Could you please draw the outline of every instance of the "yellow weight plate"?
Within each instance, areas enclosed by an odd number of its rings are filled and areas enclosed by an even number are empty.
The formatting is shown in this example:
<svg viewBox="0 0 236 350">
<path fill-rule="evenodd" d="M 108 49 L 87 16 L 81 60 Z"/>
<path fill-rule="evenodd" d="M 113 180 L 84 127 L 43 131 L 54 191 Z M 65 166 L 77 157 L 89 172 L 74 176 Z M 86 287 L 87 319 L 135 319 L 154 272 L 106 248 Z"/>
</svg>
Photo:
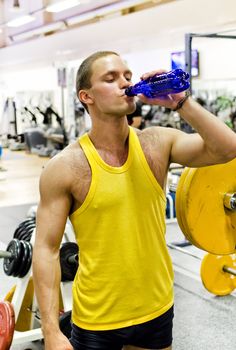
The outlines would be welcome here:
<svg viewBox="0 0 236 350">
<path fill-rule="evenodd" d="M 186 206 L 187 195 L 186 191 L 189 187 L 189 182 L 191 179 L 192 174 L 195 169 L 189 168 L 185 168 L 185 169 L 182 174 L 179 181 L 176 193 L 176 215 L 178 223 L 183 233 L 187 239 L 187 240 L 193 244 L 198 247 L 198 243 L 193 240 L 191 236 L 189 231 L 188 224 L 186 221 L 185 210 L 186 212 L 185 204 Z"/>
<path fill-rule="evenodd" d="M 183 221 L 184 217 L 183 212 L 183 196 L 185 180 L 187 176 L 189 169 L 190 168 L 185 168 L 181 175 L 177 186 L 175 202 L 176 208 L 176 216 L 178 223 L 179 226 L 181 230 L 187 239 L 189 240 L 188 234 Z"/>
<path fill-rule="evenodd" d="M 32 277 L 30 278 L 25 294 L 20 311 L 18 317 L 16 321 L 15 329 L 18 331 L 26 331 L 31 329 L 32 311 L 31 313 L 32 307 L 34 290 Z M 7 301 L 11 302 L 16 288 L 16 286 L 14 286 L 6 295 L 4 300 Z"/>
<path fill-rule="evenodd" d="M 183 225 L 186 230 L 185 234 L 189 237 L 191 242 L 200 248 L 214 254 L 226 255 L 234 253 L 236 242 L 236 212 L 229 210 L 224 207 L 223 200 L 225 193 L 232 193 L 236 192 L 236 159 L 229 163 L 189 170 L 185 178 L 181 201 L 182 205 L 181 213 L 181 217 Z"/>
<path fill-rule="evenodd" d="M 236 263 L 235 254 L 231 255 L 221 255 L 206 254 L 203 259 L 201 265 L 201 271 L 200 271 L 202 282 L 204 286 L 209 292 L 219 296 L 229 295 L 236 287 L 236 277 L 233 275 L 223 271 L 223 267 L 226 266 L 233 268 L 235 268 Z"/>
<path fill-rule="evenodd" d="M 185 235 L 192 244 L 201 249 L 203 248 L 199 245 L 199 243 L 194 237 L 191 233 L 191 231 L 189 227 L 186 214 L 187 210 L 188 200 L 189 192 L 189 188 L 191 185 L 192 179 L 197 169 L 193 168 L 189 168 L 184 182 L 184 185 L 182 197 L 182 220 L 184 225 L 185 231 Z"/>
</svg>

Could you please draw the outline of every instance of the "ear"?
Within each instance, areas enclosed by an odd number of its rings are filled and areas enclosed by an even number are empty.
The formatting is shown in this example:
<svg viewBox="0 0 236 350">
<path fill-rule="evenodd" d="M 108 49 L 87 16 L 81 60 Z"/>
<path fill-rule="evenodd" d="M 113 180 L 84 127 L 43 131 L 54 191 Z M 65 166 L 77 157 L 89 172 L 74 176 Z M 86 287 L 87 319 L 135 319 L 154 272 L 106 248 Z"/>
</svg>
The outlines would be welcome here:
<svg viewBox="0 0 236 350">
<path fill-rule="evenodd" d="M 93 100 L 90 94 L 87 90 L 80 90 L 78 96 L 79 100 L 84 103 L 87 104 L 93 104 Z"/>
</svg>

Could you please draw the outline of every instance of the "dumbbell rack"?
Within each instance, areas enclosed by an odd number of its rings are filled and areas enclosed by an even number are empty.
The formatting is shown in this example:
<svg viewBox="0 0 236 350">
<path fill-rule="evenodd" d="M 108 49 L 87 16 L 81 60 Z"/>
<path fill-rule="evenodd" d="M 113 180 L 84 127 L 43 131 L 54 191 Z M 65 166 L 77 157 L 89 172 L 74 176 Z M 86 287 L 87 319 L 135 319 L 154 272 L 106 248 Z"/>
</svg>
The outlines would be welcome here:
<svg viewBox="0 0 236 350">
<path fill-rule="evenodd" d="M 27 274 L 22 278 L 16 278 L 16 282 L 15 289 L 11 303 L 14 309 L 15 317 L 15 322 L 17 322 L 26 292 L 29 283 L 32 276 L 32 265 Z M 17 345 L 29 342 L 43 339 L 43 335 L 39 321 L 39 327 L 35 327 L 34 323 L 36 323 L 33 317 L 31 319 L 31 326 L 29 330 L 25 331 L 21 331 L 15 330 L 13 336 L 12 345 Z M 64 312 L 72 310 L 71 286 L 72 282 L 61 282 L 60 287 L 63 306 Z M 33 295 L 33 300 L 31 313 L 35 313 L 37 309 L 38 311 L 37 303 L 35 295 Z M 30 242 L 33 248 L 34 245 L 35 237 L 35 231 L 34 229 Z M 69 235 L 64 233 L 63 240 L 68 241 Z"/>
</svg>

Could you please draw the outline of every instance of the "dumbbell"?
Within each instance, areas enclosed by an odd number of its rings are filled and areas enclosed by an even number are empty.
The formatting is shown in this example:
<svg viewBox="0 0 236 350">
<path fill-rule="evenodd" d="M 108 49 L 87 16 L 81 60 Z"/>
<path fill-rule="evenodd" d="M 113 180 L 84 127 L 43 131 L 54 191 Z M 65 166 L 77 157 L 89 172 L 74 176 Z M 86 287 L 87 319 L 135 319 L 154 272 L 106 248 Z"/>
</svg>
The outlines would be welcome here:
<svg viewBox="0 0 236 350">
<path fill-rule="evenodd" d="M 14 238 L 8 245 L 6 251 L 0 251 L 0 258 L 4 258 L 3 266 L 4 272 L 9 276 L 20 277 L 24 277 L 28 272 L 30 268 L 32 260 L 32 253 L 33 251 L 31 243 L 27 241 L 19 240 Z M 60 252 L 61 278 L 62 281 L 73 281 L 78 268 L 78 247 L 76 243 L 71 242 L 67 242 L 61 245 Z"/>
<path fill-rule="evenodd" d="M 61 276 L 61 281 L 65 282 L 66 281 L 73 281 L 77 271 L 78 267 L 78 254 L 79 250 L 77 244 L 73 242 L 66 242 L 61 245 L 60 252 L 60 256 Z"/>
<path fill-rule="evenodd" d="M 4 258 L 3 265 L 3 269 L 6 275 L 10 276 L 19 277 L 24 277 L 28 272 L 30 268 L 32 259 L 32 247 L 31 243 L 26 241 L 15 239 L 14 239 L 9 242 L 6 251 L 0 251 L 0 258 Z"/>
</svg>

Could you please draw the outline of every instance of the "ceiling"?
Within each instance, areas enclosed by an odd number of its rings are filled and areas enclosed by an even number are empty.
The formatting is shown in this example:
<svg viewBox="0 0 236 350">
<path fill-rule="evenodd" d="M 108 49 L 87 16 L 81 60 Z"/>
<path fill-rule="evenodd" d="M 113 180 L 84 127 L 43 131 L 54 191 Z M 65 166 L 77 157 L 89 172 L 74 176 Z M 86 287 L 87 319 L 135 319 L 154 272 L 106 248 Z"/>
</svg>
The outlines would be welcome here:
<svg viewBox="0 0 236 350">
<path fill-rule="evenodd" d="M 122 16 L 160 5 L 179 0 L 78 0 L 17 0 L 0 0 L 0 48 L 11 46 L 20 42 L 24 42 L 30 40 L 40 37 L 47 36 L 60 32 L 97 22 L 109 17 L 115 17 Z M 59 12 L 50 12 L 50 5 L 60 4 L 59 3 L 73 4 L 73 7 Z M 23 24 L 17 26 L 13 26 L 12 20 L 25 18 L 26 15 L 31 22 Z"/>
</svg>

